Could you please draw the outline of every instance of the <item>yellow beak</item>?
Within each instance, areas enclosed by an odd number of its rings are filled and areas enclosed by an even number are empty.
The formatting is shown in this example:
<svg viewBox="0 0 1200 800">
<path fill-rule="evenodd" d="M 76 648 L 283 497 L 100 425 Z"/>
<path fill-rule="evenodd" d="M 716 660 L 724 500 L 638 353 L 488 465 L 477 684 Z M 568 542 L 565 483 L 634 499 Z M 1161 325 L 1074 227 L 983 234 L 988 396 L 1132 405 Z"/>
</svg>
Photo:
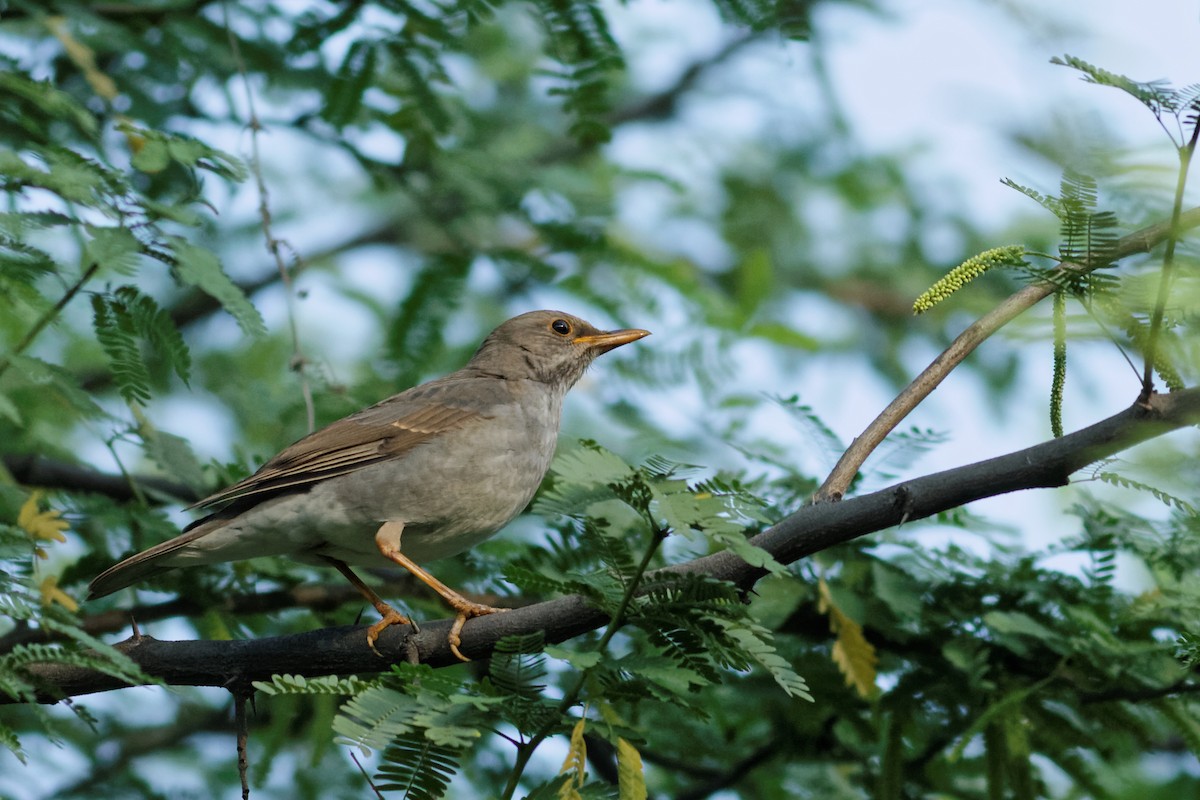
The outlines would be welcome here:
<svg viewBox="0 0 1200 800">
<path fill-rule="evenodd" d="M 623 329 L 578 337 L 573 341 L 590 349 L 596 350 L 600 353 L 604 353 L 622 345 L 638 340 L 650 335 L 650 331 L 642 329 Z"/>
</svg>

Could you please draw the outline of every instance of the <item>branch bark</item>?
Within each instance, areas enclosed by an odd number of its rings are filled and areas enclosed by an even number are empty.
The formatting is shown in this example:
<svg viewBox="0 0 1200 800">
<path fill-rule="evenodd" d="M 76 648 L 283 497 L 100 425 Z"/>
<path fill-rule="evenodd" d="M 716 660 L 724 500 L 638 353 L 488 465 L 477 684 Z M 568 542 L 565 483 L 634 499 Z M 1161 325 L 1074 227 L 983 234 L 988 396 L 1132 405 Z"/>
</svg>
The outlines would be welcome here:
<svg viewBox="0 0 1200 800">
<path fill-rule="evenodd" d="M 1083 430 L 1013 453 L 900 483 L 890 488 L 840 502 L 808 505 L 750 540 L 787 564 L 857 537 L 963 505 L 971 501 L 1019 490 L 1067 485 L 1071 474 L 1091 463 L 1168 432 L 1200 422 L 1200 388 L 1152 397 Z M 233 686 L 286 673 L 307 676 L 369 674 L 387 670 L 392 662 L 414 657 L 437 668 L 459 663 L 451 653 L 446 639 L 452 620 L 424 623 L 418 635 L 401 626 L 388 627 L 377 640 L 378 656 L 365 645 L 365 626 L 345 626 L 250 641 L 160 641 L 147 636 L 135 637 L 116 645 L 147 673 L 171 685 Z M 472 658 L 486 657 L 503 636 L 543 631 L 547 642 L 561 642 L 604 625 L 608 619 L 579 596 L 568 596 L 469 621 L 461 649 Z M 28 671 L 40 684 L 57 689 L 40 696 L 42 702 L 124 687 L 122 681 L 92 670 L 53 664 L 33 664 Z M 704 573 L 748 589 L 766 573 L 726 551 L 660 570 L 659 577 L 688 572 Z"/>
<path fill-rule="evenodd" d="M 840 500 L 863 463 L 893 429 L 945 379 L 950 372 L 991 335 L 1020 314 L 1053 293 L 1055 287 L 1048 281 L 1029 285 L 1016 292 L 969 326 L 879 414 L 842 455 L 832 471 L 815 495 L 817 502 Z M 1112 255 L 1114 260 L 1149 251 L 1167 238 L 1172 229 L 1172 222 L 1160 222 L 1123 237 L 1117 242 Z M 1200 226 L 1200 208 L 1193 208 L 1181 215 L 1176 233 Z M 1085 273 L 1091 271 L 1092 267 L 1067 262 L 1060 265 L 1057 269 Z"/>
</svg>

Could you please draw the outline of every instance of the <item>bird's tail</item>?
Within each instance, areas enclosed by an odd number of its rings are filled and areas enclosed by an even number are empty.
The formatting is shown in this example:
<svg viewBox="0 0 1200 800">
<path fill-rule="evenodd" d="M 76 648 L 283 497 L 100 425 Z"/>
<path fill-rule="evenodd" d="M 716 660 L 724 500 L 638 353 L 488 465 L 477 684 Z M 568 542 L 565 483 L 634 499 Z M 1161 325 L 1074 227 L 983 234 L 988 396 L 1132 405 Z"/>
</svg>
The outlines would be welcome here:
<svg viewBox="0 0 1200 800">
<path fill-rule="evenodd" d="M 137 560 L 146 554 L 142 553 L 120 562 L 99 575 L 90 583 L 87 599 L 91 600 L 111 594 L 141 581 L 174 568 Z"/>
<path fill-rule="evenodd" d="M 171 558 L 205 534 L 211 531 L 214 526 L 192 525 L 182 534 L 130 557 L 109 568 L 94 579 L 89 586 L 88 600 L 106 596 L 143 580 L 175 568 L 178 564 L 171 563 Z M 198 522 L 206 522 L 207 518 Z"/>
</svg>

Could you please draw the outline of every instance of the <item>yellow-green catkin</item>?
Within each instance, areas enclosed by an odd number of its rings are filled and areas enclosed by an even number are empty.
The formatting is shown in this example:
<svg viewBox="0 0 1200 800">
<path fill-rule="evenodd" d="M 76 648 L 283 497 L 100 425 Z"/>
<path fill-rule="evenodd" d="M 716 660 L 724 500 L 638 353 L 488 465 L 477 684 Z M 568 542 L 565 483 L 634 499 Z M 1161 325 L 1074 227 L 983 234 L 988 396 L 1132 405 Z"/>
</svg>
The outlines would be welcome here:
<svg viewBox="0 0 1200 800">
<path fill-rule="evenodd" d="M 1064 432 L 1062 411 L 1067 364 L 1066 359 L 1066 291 L 1061 289 L 1054 293 L 1053 302 L 1053 324 L 1054 334 L 1053 357 L 1053 372 L 1050 401 L 1050 420 L 1052 436 L 1056 438 L 1062 437 Z"/>
<path fill-rule="evenodd" d="M 963 262 L 934 284 L 915 300 L 913 306 L 914 313 L 919 314 L 926 312 L 977 277 L 995 267 L 1021 264 L 1026 251 L 1023 245 L 1008 245 L 984 251 Z"/>
</svg>

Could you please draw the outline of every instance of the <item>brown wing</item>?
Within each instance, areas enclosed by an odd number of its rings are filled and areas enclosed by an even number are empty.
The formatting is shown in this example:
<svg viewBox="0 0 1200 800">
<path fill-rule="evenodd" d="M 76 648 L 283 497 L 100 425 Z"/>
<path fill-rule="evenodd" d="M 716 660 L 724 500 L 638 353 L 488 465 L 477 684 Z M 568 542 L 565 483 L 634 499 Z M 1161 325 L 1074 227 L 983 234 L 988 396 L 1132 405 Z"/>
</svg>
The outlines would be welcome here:
<svg viewBox="0 0 1200 800">
<path fill-rule="evenodd" d="M 241 498 L 270 494 L 307 485 L 395 457 L 426 441 L 485 417 L 486 398 L 471 397 L 475 392 L 462 392 L 461 381 L 442 380 L 407 391 L 331 424 L 301 439 L 276 455 L 251 476 L 194 504 L 191 508 L 211 507 Z"/>
</svg>

